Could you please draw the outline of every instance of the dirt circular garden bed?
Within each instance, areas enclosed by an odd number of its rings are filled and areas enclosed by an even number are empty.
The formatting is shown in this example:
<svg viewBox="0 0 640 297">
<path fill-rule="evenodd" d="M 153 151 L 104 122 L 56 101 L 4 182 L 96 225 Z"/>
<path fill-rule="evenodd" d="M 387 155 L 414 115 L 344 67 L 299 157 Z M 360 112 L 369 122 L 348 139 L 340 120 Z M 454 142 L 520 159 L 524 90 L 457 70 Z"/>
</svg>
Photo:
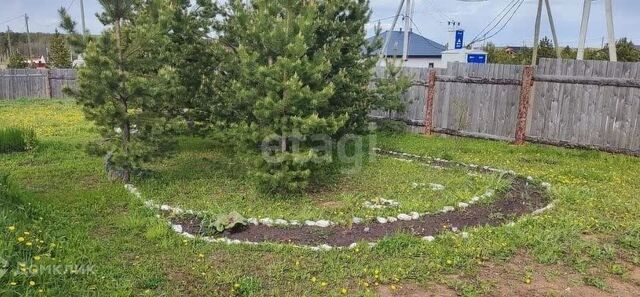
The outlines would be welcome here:
<svg viewBox="0 0 640 297">
<path fill-rule="evenodd" d="M 346 247 L 358 242 L 376 242 L 388 236 L 392 236 L 396 234 L 408 234 L 425 238 L 429 238 L 448 231 L 456 231 L 465 228 L 488 225 L 494 226 L 513 221 L 526 214 L 536 213 L 549 208 L 550 199 L 548 195 L 548 186 L 543 183 L 535 183 L 532 178 L 519 176 L 513 172 L 466 164 L 402 153 L 378 150 L 379 153 L 406 160 L 426 163 L 432 166 L 448 167 L 461 166 L 467 167 L 471 171 L 482 173 L 501 172 L 507 176 L 512 183 L 507 190 L 497 193 L 496 199 L 490 204 L 475 203 L 458 208 L 454 211 L 440 211 L 436 213 L 427 213 L 415 219 L 381 223 L 375 221 L 358 224 L 332 225 L 327 227 L 309 226 L 303 224 L 294 226 L 276 226 L 261 224 L 250 224 L 243 228 L 211 236 L 202 233 L 201 223 L 202 219 L 196 214 L 172 215 L 170 211 L 164 211 L 167 218 L 177 232 L 192 236 L 202 236 L 212 240 L 223 239 L 229 242 L 264 243 L 273 243 L 290 244 L 302 246 L 317 246 Z"/>
</svg>

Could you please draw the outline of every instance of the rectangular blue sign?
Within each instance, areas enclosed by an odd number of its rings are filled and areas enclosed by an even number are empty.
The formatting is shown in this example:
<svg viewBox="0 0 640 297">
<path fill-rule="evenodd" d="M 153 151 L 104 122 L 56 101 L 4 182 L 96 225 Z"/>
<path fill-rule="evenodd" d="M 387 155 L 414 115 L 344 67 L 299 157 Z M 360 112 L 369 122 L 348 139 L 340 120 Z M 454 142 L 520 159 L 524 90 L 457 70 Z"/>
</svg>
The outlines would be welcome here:
<svg viewBox="0 0 640 297">
<path fill-rule="evenodd" d="M 469 63 L 486 64 L 487 62 L 487 55 L 483 54 L 469 54 L 467 57 L 467 62 Z"/>
<path fill-rule="evenodd" d="M 464 46 L 464 31 L 462 30 L 458 30 L 456 31 L 455 42 L 455 49 L 462 49 Z"/>
</svg>

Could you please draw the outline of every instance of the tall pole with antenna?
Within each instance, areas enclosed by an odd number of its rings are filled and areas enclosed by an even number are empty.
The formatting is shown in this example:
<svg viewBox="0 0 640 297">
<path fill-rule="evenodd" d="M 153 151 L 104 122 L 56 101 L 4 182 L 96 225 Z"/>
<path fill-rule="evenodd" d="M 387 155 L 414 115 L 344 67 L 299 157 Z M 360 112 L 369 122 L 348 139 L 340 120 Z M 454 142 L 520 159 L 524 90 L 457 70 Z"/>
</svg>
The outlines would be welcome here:
<svg viewBox="0 0 640 297">
<path fill-rule="evenodd" d="M 409 43 L 409 36 L 411 29 L 411 0 L 406 0 L 405 3 L 405 14 L 404 18 L 405 24 L 404 32 L 403 51 L 403 61 L 407 61 L 408 59 Z"/>
</svg>

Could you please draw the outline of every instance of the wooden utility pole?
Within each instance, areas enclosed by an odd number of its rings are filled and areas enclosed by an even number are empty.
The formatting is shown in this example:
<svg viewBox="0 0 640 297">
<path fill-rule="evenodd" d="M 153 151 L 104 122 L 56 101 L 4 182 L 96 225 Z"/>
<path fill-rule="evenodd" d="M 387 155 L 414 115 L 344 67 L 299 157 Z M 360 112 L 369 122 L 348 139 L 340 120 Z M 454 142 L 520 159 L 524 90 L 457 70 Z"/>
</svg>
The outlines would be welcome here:
<svg viewBox="0 0 640 297">
<path fill-rule="evenodd" d="M 534 45 L 531 65 L 536 65 L 537 63 L 537 59 L 539 46 L 541 21 L 542 10 L 543 0 L 538 0 L 538 6 L 536 19 L 535 26 L 534 41 Z"/>
<path fill-rule="evenodd" d="M 25 12 L 24 18 L 25 16 L 26 31 L 27 35 L 28 47 L 28 52 L 29 56 L 28 61 L 29 59 L 29 64 L 31 67 L 33 57 L 32 54 L 32 47 L 30 35 L 29 26 L 29 21 L 28 23 L 29 18 L 27 14 Z"/>
<path fill-rule="evenodd" d="M 6 35 L 7 33 L 8 48 L 9 52 L 9 56 L 11 56 L 12 52 L 12 48 L 10 32 L 10 28 L 11 27 L 7 26 L 7 30 Z"/>
</svg>

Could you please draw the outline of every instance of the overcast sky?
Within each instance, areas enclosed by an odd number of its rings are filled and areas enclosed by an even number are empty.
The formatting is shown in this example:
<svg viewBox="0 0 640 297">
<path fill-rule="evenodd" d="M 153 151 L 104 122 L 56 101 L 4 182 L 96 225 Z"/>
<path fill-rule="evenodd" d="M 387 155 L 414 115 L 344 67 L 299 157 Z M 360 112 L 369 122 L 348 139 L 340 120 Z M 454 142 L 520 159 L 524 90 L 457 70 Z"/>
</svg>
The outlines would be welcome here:
<svg viewBox="0 0 640 297">
<path fill-rule="evenodd" d="M 441 43 L 447 43 L 447 20 L 452 19 L 461 22 L 466 32 L 466 41 L 468 41 L 480 32 L 511 0 L 487 0 L 483 2 L 462 2 L 458 0 L 415 0 L 414 16 L 416 27 L 413 31 L 420 32 L 425 36 Z M 68 7 L 73 17 L 79 21 L 80 13 L 79 0 L 0 0 L 0 30 L 6 30 L 7 24 L 13 31 L 24 32 L 25 28 L 24 18 L 19 17 L 27 12 L 30 18 L 30 31 L 35 32 L 53 32 L 58 22 L 56 10 L 61 6 Z M 537 0 L 524 0 L 525 2 L 502 32 L 490 40 L 498 45 L 519 45 L 532 42 Z M 583 0 L 551 0 L 552 8 L 557 25 L 560 42 L 564 45 L 577 46 Z M 640 24 L 640 0 L 613 0 L 616 37 L 628 37 L 636 43 L 640 44 L 640 34 L 638 28 Z M 592 9 L 588 40 L 589 46 L 600 46 L 606 31 L 603 0 L 594 0 Z M 392 20 L 388 18 L 395 14 L 400 0 L 370 0 L 373 12 L 372 21 L 384 18 L 381 22 L 383 28 L 390 27 Z M 84 0 L 87 19 L 87 27 L 93 34 L 102 31 L 102 26 L 95 17 L 95 13 L 101 10 L 97 0 Z M 545 14 L 542 35 L 551 35 Z M 370 23 L 369 31 L 374 26 Z"/>
</svg>

